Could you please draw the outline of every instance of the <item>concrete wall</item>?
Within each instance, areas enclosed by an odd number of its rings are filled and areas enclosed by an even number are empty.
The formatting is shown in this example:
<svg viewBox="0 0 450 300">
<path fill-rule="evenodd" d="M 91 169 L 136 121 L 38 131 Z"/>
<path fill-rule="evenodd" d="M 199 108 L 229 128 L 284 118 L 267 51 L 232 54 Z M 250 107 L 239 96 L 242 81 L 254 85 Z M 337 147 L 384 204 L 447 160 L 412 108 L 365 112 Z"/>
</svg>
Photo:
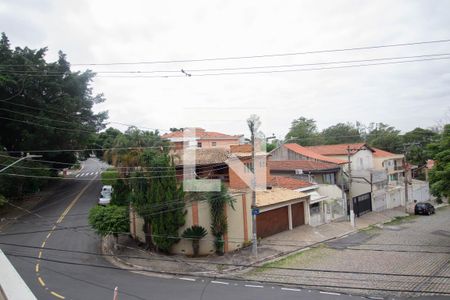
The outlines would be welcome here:
<svg viewBox="0 0 450 300">
<path fill-rule="evenodd" d="M 342 191 L 337 185 L 323 184 L 319 184 L 318 193 L 323 196 L 327 196 L 331 199 L 342 199 Z"/>
<path fill-rule="evenodd" d="M 30 300 L 35 300 L 37 299 L 23 280 L 19 274 L 15 269 L 8 259 L 0 249 L 0 268 L 1 272 L 0 277 L 0 299 L 11 300 L 17 299 Z"/>
</svg>

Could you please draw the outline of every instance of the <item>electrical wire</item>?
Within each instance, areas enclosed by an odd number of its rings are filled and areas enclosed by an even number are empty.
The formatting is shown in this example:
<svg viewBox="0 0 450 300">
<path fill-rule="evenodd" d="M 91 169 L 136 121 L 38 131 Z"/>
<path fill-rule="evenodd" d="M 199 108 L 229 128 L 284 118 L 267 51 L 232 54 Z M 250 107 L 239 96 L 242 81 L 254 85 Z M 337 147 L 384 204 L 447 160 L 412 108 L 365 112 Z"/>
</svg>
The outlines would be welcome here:
<svg viewBox="0 0 450 300">
<path fill-rule="evenodd" d="M 270 269 L 288 271 L 316 272 L 327 273 L 351 274 L 366 275 L 386 276 L 401 277 L 431 278 L 436 279 L 450 279 L 450 276 L 430 274 L 431 275 L 423 274 L 397 273 L 377 272 L 356 271 L 344 270 L 321 269 L 282 267 L 268 265 L 242 264 L 223 262 L 218 262 L 196 259 L 195 264 L 205 264 L 238 267 L 260 269 Z M 59 248 L 45 247 L 45 250 L 52 251 L 70 253 L 83 254 L 107 257 L 114 257 L 155 261 L 175 262 L 174 260 L 169 258 L 151 256 L 147 257 L 128 255 L 120 255 L 106 254 L 94 252 L 78 250 L 72 250 Z M 42 249 L 42 247 L 15 243 L 0 242 L 0 245 L 11 246 L 20 248 L 37 249 Z M 177 259 L 176 262 L 189 263 L 188 261 Z"/>
<path fill-rule="evenodd" d="M 413 42 L 399 43 L 353 47 L 340 48 L 305 51 L 281 53 L 264 54 L 258 55 L 240 56 L 218 57 L 208 58 L 190 59 L 168 60 L 142 61 L 128 62 L 91 63 L 72 63 L 71 66 L 100 66 L 123 65 L 157 64 L 183 63 L 194 62 L 215 61 L 232 60 L 255 59 L 275 57 L 281 57 L 313 54 L 330 53 L 352 51 L 356 51 L 376 49 L 399 47 L 422 45 L 445 43 L 450 42 L 450 39 L 442 39 L 438 40 L 420 41 Z M 23 66 L 16 64 L 1 64 L 2 67 L 9 66 Z"/>
<path fill-rule="evenodd" d="M 269 65 L 258 66 L 238 67 L 216 68 L 190 69 L 184 69 L 185 72 L 190 73 L 196 72 L 227 71 L 247 70 L 258 69 L 290 68 L 295 67 L 340 64 L 358 63 L 367 62 L 391 60 L 395 60 L 430 57 L 449 56 L 450 53 L 437 53 L 435 54 L 426 54 L 410 56 L 406 56 L 388 57 L 353 60 L 334 61 L 313 63 L 293 64 Z M 164 70 L 148 71 L 134 70 L 132 71 L 96 71 L 97 74 L 141 74 L 164 73 L 180 73 L 180 70 Z M 43 71 L 29 71 L 25 70 L 21 71 L 17 70 L 0 70 L 0 73 L 22 75 L 20 74 L 49 76 L 51 75 L 58 76 L 64 74 L 60 72 L 46 72 L 38 74 Z"/>
<path fill-rule="evenodd" d="M 221 279 L 226 279 L 234 281 L 249 282 L 262 282 L 274 284 L 278 285 L 283 284 L 287 285 L 305 287 L 337 288 L 341 289 L 362 290 L 380 291 L 387 292 L 401 292 L 420 293 L 429 294 L 450 295 L 450 293 L 448 292 L 429 290 L 431 291 L 421 290 L 400 289 L 382 288 L 372 288 L 364 286 L 340 286 L 320 284 L 310 284 L 302 283 L 301 285 L 295 284 L 287 284 L 282 282 L 262 280 L 243 279 L 239 279 L 235 277 L 225 276 L 221 276 Z M 167 272 L 152 270 L 127 268 L 123 268 L 114 266 L 110 266 L 77 262 L 73 262 L 61 260 L 52 259 L 30 255 L 25 255 L 17 254 L 6 252 L 7 256 L 27 258 L 38 259 L 49 262 L 71 265 L 76 266 L 110 269 L 114 270 L 129 271 L 136 271 L 169 275 L 179 276 L 181 274 L 178 272 Z M 213 278 L 206 275 L 200 274 L 196 274 L 195 277 L 206 278 Z"/>
<path fill-rule="evenodd" d="M 16 122 L 24 123 L 28 125 L 32 125 L 42 127 L 54 129 L 63 131 L 78 132 L 95 133 L 95 129 L 91 130 L 74 129 L 68 128 L 64 128 L 47 125 L 45 125 L 29 121 L 25 120 L 21 120 L 10 118 L 0 116 L 0 119 L 3 119 Z"/>
</svg>

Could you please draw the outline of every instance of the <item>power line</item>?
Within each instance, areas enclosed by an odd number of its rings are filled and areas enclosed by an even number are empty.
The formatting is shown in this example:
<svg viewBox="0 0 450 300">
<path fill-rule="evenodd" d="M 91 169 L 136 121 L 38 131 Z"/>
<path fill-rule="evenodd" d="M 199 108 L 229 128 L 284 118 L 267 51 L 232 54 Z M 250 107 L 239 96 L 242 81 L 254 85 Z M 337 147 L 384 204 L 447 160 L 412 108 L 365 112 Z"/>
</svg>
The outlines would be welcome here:
<svg viewBox="0 0 450 300">
<path fill-rule="evenodd" d="M 16 122 L 24 123 L 28 125 L 32 125 L 42 127 L 49 128 L 57 130 L 67 131 L 74 132 L 79 132 L 94 133 L 96 129 L 92 130 L 74 129 L 68 128 L 64 128 L 47 125 L 45 125 L 38 123 L 25 120 L 20 120 L 11 118 L 3 117 L 0 116 L 0 119 L 3 119 Z"/>
<path fill-rule="evenodd" d="M 262 282 L 274 284 L 279 285 L 281 284 L 293 286 L 308 287 L 333 288 L 356 290 L 369 290 L 373 291 L 394 292 L 401 292 L 420 293 L 431 294 L 450 295 L 450 293 L 441 291 L 434 291 L 402 289 L 382 288 L 372 288 L 363 286 L 359 287 L 355 286 L 351 286 L 315 284 L 309 284 L 305 283 L 297 284 L 287 284 L 282 282 L 262 280 L 244 279 L 235 277 L 225 276 L 221 276 L 220 278 L 234 281 L 249 282 Z M 141 269 L 137 270 L 132 268 L 124 268 L 113 266 L 100 265 L 59 260 L 46 258 L 29 255 L 16 254 L 10 253 L 5 253 L 6 255 L 14 257 L 21 257 L 26 258 L 39 259 L 42 261 L 46 261 L 56 263 L 66 264 L 70 265 L 88 267 L 110 269 L 125 271 L 136 271 L 169 275 L 179 276 L 181 274 L 177 272 L 168 272 L 162 271 Z M 196 274 L 195 277 L 206 278 L 212 278 L 206 275 L 200 274 Z M 343 273 L 343 270 L 338 272 Z M 188 273 L 187 273 L 187 275 L 193 275 Z"/>
<path fill-rule="evenodd" d="M 263 269 L 288 270 L 289 271 L 316 272 L 329 273 L 350 274 L 383 276 L 404 277 L 427 278 L 446 279 L 450 279 L 450 276 L 440 275 L 413 274 L 376 272 L 355 271 L 343 270 L 321 269 L 300 268 L 269 266 L 261 266 L 253 264 L 243 264 L 222 262 L 218 262 L 203 260 L 195 260 L 195 264 L 206 264 L 227 266 L 248 268 Z M 120 255 L 106 254 L 87 251 L 63 249 L 59 248 L 45 247 L 45 250 L 60 252 L 83 254 L 107 257 L 116 257 L 132 259 L 150 260 L 158 261 L 175 262 L 189 263 L 189 261 L 177 259 L 176 262 L 173 259 L 160 257 L 148 257 L 125 255 Z M 21 248 L 36 249 L 43 249 L 39 246 L 26 245 L 14 243 L 0 242 L 1 245 L 12 246 Z"/>
<path fill-rule="evenodd" d="M 340 64 L 357 63 L 378 61 L 391 60 L 407 59 L 418 58 L 442 56 L 446 56 L 450 55 L 450 53 L 440 53 L 436 54 L 426 54 L 410 56 L 385 57 L 379 58 L 375 58 L 356 60 L 351 60 L 335 61 L 311 63 L 295 64 L 268 65 L 260 66 L 237 67 L 217 68 L 189 69 L 184 70 L 189 73 L 196 72 L 219 71 L 229 71 L 259 69 L 288 68 L 306 66 L 326 65 L 333 64 Z M 142 74 L 165 73 L 180 73 L 180 70 L 157 70 L 151 71 L 132 70 L 128 71 L 96 71 L 96 73 L 101 74 Z M 16 75 L 25 74 L 31 75 L 52 76 L 52 75 L 56 76 L 63 73 L 53 72 L 46 72 L 42 74 L 36 74 L 42 71 L 28 71 L 24 70 L 22 71 L 10 70 L 0 71 L 1 73 L 12 74 L 18 74 Z"/>
<path fill-rule="evenodd" d="M 254 59 L 274 57 L 281 57 L 302 55 L 326 53 L 353 51 L 387 48 L 411 46 L 444 43 L 450 42 L 450 39 L 442 39 L 436 40 L 423 41 L 400 43 L 377 45 L 355 47 L 328 49 L 296 52 L 280 53 L 264 54 L 258 55 L 240 56 L 218 57 L 208 58 L 190 59 L 168 60 L 145 61 L 129 62 L 92 63 L 73 63 L 72 66 L 94 66 L 127 65 L 150 64 L 158 64 L 181 63 L 193 62 L 212 61 L 231 60 Z M 21 65 L 0 65 L 1 66 L 23 66 Z"/>
<path fill-rule="evenodd" d="M 202 73 L 198 74 L 192 73 L 190 77 L 205 77 L 214 76 L 237 75 L 244 75 L 267 74 L 295 72 L 318 71 L 325 70 L 342 69 L 360 67 L 387 65 L 399 64 L 408 63 L 429 61 L 433 61 L 450 59 L 450 57 L 444 57 L 440 58 L 420 59 L 389 62 L 361 64 L 338 66 L 327 67 L 313 68 L 291 69 L 285 70 L 276 70 L 239 72 L 226 72 L 206 73 Z M 101 74 L 96 77 L 109 78 L 184 78 L 188 76 L 182 75 L 154 75 L 150 76 L 142 75 L 101 75 Z M 50 75 L 38 75 L 41 76 L 52 76 Z"/>
<path fill-rule="evenodd" d="M 77 125 L 79 124 L 72 122 L 74 121 L 66 121 L 54 119 L 38 116 L 21 112 L 18 112 L 16 111 L 3 108 L 0 107 L 0 110 L 12 113 L 21 115 L 38 119 L 42 120 L 46 120 L 49 121 L 56 122 L 73 125 Z"/>
</svg>

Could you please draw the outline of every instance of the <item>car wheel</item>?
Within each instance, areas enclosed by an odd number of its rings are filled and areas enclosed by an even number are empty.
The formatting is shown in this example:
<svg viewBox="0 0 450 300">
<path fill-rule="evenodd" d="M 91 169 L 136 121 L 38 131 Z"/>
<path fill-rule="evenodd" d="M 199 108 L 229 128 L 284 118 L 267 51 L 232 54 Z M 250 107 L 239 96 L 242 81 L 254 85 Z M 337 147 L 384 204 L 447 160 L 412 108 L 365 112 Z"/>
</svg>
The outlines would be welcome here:
<svg viewBox="0 0 450 300">
<path fill-rule="evenodd" d="M 426 213 L 430 216 L 431 215 L 431 211 L 429 211 Z"/>
</svg>

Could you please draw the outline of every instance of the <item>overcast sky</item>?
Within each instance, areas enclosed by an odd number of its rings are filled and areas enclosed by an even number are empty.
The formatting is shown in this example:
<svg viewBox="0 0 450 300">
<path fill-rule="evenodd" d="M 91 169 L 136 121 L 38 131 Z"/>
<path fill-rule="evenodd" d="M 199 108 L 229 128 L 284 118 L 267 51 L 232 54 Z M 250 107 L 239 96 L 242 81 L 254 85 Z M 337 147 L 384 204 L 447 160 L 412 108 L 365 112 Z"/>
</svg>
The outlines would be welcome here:
<svg viewBox="0 0 450 300">
<path fill-rule="evenodd" d="M 7 34 L 13 46 L 48 47 L 48 61 L 56 60 L 58 50 L 65 52 L 71 63 L 106 63 L 193 59 L 297 52 L 446 39 L 450 39 L 450 1 L 228 1 L 209 0 L 204 1 L 42 1 L 2 0 L 0 4 L 0 30 Z M 97 111 L 108 109 L 111 121 L 167 130 L 171 127 L 199 126 L 209 130 L 234 134 L 247 133 L 245 120 L 252 113 L 260 115 L 263 123 L 262 129 L 268 135 L 274 133 L 279 137 L 285 136 L 292 120 L 301 116 L 315 119 L 320 129 L 341 122 L 351 121 L 388 123 L 405 132 L 416 127 L 430 127 L 449 116 L 450 100 L 450 59 L 389 65 L 282 73 L 196 77 L 166 78 L 145 78 L 101 77 L 111 73 L 99 73 L 93 84 L 96 93 L 103 93 L 108 101 L 95 107 Z M 181 70 L 296 64 L 434 54 L 450 53 L 450 42 L 428 45 L 254 59 L 146 65 L 106 66 L 77 66 L 72 68 L 82 70 L 88 68 L 97 71 L 147 71 L 164 70 L 177 71 L 171 75 L 182 75 Z M 125 127 L 114 124 L 119 130 Z"/>
</svg>

